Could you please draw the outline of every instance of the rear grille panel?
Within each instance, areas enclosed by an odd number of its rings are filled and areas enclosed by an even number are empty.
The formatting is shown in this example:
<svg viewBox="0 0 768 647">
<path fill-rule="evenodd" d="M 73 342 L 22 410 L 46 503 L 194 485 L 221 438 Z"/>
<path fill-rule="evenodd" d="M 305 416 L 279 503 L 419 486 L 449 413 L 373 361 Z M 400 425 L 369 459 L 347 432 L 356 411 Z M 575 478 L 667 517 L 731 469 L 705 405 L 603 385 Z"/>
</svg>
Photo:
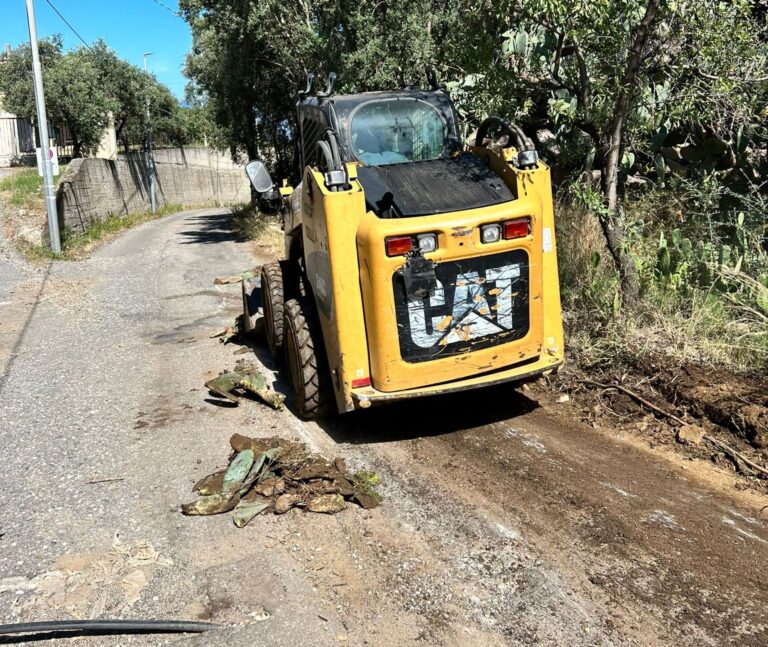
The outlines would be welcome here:
<svg viewBox="0 0 768 647">
<path fill-rule="evenodd" d="M 408 298 L 402 277 L 395 272 L 392 280 L 401 357 L 408 362 L 423 362 L 482 349 L 520 339 L 528 333 L 530 322 L 529 293 L 529 257 L 525 250 L 514 250 L 498 254 L 441 263 L 436 266 L 437 288 L 432 296 L 426 299 Z"/>
</svg>

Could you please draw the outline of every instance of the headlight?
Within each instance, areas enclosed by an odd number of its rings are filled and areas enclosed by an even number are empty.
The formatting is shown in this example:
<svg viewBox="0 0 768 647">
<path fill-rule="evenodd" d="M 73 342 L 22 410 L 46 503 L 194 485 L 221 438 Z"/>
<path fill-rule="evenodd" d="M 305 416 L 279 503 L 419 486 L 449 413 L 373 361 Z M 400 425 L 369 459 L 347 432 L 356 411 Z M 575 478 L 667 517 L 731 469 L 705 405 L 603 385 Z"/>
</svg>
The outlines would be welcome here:
<svg viewBox="0 0 768 647">
<path fill-rule="evenodd" d="M 437 238 L 435 234 L 430 233 L 428 234 L 422 234 L 417 236 L 418 246 L 421 253 L 423 254 L 435 251 L 437 248 Z"/>
<path fill-rule="evenodd" d="M 484 243 L 493 243 L 498 242 L 501 238 L 501 226 L 498 224 L 492 224 L 488 225 L 481 226 L 481 241 Z"/>
</svg>

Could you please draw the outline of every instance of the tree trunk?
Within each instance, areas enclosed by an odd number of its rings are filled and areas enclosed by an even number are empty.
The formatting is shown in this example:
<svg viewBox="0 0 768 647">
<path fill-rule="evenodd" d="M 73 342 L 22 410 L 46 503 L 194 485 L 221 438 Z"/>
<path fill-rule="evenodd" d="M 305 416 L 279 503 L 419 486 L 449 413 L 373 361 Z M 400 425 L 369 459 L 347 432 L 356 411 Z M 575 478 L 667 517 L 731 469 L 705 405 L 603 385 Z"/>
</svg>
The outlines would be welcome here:
<svg viewBox="0 0 768 647">
<path fill-rule="evenodd" d="M 649 0 L 644 16 L 640 23 L 633 29 L 626 68 L 622 77 L 619 92 L 614 103 L 613 116 L 604 135 L 602 147 L 603 164 L 601 186 L 605 201 L 606 211 L 600 215 L 600 221 L 609 250 L 614 260 L 620 276 L 622 303 L 629 309 L 635 309 L 639 302 L 639 278 L 636 264 L 633 257 L 626 251 L 625 236 L 618 199 L 618 170 L 621 157 L 625 124 L 631 101 L 635 96 L 637 88 L 637 77 L 645 50 L 658 14 L 660 0 Z"/>
<path fill-rule="evenodd" d="M 72 158 L 78 158 L 82 157 L 81 152 L 81 144 L 75 134 L 70 130 L 72 138 L 73 148 L 73 153 Z"/>
<path fill-rule="evenodd" d="M 129 145 L 123 140 L 122 136 L 122 132 L 124 127 L 126 123 L 126 119 L 121 119 L 115 129 L 115 137 L 116 141 L 120 143 L 123 147 L 126 154 L 129 152 Z"/>
</svg>

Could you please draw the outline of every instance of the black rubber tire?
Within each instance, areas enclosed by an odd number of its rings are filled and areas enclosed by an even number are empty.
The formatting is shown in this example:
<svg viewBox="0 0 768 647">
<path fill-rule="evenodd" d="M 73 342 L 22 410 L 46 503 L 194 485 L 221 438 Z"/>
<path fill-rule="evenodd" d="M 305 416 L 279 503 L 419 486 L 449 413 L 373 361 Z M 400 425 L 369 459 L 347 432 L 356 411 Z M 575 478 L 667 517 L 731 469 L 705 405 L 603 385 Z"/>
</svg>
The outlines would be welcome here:
<svg viewBox="0 0 768 647">
<path fill-rule="evenodd" d="M 322 333 L 308 300 L 289 299 L 284 305 L 284 352 L 292 389 L 294 406 L 298 414 L 305 419 L 316 419 L 328 414 L 330 407 L 331 394 L 329 375 L 323 353 Z"/>
<path fill-rule="evenodd" d="M 298 296 L 298 275 L 299 271 L 294 262 L 288 261 L 273 261 L 262 266 L 261 273 L 262 306 L 264 318 L 264 329 L 269 349 L 272 356 L 276 361 L 280 361 L 283 357 L 284 327 L 283 329 L 285 300 Z"/>
</svg>

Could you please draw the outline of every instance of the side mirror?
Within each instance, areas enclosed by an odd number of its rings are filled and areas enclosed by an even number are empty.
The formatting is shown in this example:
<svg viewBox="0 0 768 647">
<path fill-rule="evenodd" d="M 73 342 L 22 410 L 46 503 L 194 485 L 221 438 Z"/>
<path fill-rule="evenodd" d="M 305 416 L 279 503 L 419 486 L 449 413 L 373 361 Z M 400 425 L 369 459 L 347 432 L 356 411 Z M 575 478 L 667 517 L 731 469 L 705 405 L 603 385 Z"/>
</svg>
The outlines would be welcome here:
<svg viewBox="0 0 768 647">
<path fill-rule="evenodd" d="M 273 189 L 274 184 L 268 171 L 263 163 L 259 160 L 251 160 L 245 167 L 245 171 L 255 191 L 261 194 L 265 193 Z"/>
</svg>

